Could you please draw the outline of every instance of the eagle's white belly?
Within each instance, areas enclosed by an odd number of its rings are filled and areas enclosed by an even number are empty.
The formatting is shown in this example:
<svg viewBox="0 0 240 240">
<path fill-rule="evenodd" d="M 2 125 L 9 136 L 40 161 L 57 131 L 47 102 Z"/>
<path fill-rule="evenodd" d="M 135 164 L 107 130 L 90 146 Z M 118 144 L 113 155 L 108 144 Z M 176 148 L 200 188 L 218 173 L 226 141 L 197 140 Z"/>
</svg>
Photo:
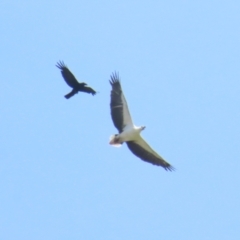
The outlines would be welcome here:
<svg viewBox="0 0 240 240">
<path fill-rule="evenodd" d="M 140 132 L 139 132 L 138 128 L 134 126 L 135 127 L 130 126 L 132 127 L 125 127 L 124 131 L 120 134 L 119 133 L 119 138 L 121 142 L 132 141 L 137 139 L 139 135 Z"/>
<path fill-rule="evenodd" d="M 126 126 L 123 132 L 119 134 L 117 134 L 110 136 L 110 140 L 109 144 L 114 146 L 116 147 L 120 147 L 123 142 L 131 141 L 135 141 L 139 138 L 141 130 L 141 128 L 140 127 L 132 126 Z"/>
</svg>

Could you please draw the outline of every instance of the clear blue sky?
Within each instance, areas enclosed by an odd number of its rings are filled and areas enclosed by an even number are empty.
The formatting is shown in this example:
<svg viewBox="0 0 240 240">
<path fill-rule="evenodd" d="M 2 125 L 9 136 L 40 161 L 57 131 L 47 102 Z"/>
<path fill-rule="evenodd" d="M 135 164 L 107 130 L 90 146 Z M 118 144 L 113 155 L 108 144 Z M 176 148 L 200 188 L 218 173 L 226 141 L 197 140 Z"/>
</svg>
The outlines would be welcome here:
<svg viewBox="0 0 240 240">
<path fill-rule="evenodd" d="M 19 1 L 3 0 L 0 4 L 1 55 L 0 74 L 1 83 L 0 98 L 0 240 L 75 240 L 79 239 L 90 240 L 160 240 L 225 240 L 240 239 L 240 125 L 240 1 L 176 1 L 45 1 Z M 124 144 L 121 148 L 113 148 L 108 144 L 110 135 L 116 133 L 110 115 L 110 85 L 108 81 L 111 73 L 115 70 L 119 72 L 123 88 L 135 125 L 147 125 L 142 135 L 154 149 L 176 168 L 176 172 L 167 172 L 162 168 L 143 162 L 132 154 Z M 79 93 L 68 101 L 64 97 L 70 90 L 55 65 L 58 60 L 63 60 L 78 79 L 86 82 L 100 93 L 95 96 Z"/>
</svg>

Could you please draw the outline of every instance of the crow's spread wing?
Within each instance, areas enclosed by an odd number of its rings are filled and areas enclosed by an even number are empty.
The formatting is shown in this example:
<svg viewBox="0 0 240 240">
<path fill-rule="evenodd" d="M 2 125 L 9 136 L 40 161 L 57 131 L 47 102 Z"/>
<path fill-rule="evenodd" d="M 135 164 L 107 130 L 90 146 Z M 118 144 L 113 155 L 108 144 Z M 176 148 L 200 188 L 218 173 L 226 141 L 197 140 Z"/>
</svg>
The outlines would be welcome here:
<svg viewBox="0 0 240 240">
<path fill-rule="evenodd" d="M 63 61 L 59 61 L 56 65 L 56 67 L 58 67 L 61 71 L 63 77 L 65 81 L 69 86 L 73 88 L 77 88 L 79 84 L 79 83 L 75 77 L 72 73 L 67 67 L 64 63 Z"/>
</svg>

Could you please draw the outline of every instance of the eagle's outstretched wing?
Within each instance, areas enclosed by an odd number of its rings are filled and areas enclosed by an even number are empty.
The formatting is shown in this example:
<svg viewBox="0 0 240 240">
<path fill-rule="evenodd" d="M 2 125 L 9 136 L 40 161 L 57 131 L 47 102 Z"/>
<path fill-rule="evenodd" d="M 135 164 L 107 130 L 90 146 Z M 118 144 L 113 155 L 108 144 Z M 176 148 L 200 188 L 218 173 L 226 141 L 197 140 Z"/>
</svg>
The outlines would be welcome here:
<svg viewBox="0 0 240 240">
<path fill-rule="evenodd" d="M 125 127 L 129 125 L 133 126 L 132 120 L 129 111 L 127 103 L 123 93 L 122 90 L 119 77 L 117 73 L 116 72 L 111 75 L 111 80 L 109 81 L 112 87 L 111 96 L 111 100 L 110 104 L 111 112 L 112 119 L 115 126 L 118 130 L 120 132 L 122 132 Z"/>
<path fill-rule="evenodd" d="M 139 136 L 139 137 L 136 141 L 132 141 L 126 142 L 126 143 L 128 147 L 132 152 L 135 155 L 141 159 L 145 161 L 153 164 L 158 166 L 162 166 L 165 170 L 167 170 L 171 171 L 176 169 L 167 162 L 157 153 L 151 148 L 141 136 Z"/>
</svg>

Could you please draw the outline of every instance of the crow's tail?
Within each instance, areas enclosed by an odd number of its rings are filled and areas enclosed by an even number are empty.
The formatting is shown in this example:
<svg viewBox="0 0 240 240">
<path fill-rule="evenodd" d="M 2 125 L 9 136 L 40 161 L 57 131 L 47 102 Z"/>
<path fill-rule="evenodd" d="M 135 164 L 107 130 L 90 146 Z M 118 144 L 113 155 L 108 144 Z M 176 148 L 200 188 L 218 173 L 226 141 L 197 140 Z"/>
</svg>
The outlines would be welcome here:
<svg viewBox="0 0 240 240">
<path fill-rule="evenodd" d="M 65 96 L 66 99 L 68 99 L 75 95 L 78 91 L 77 92 L 74 88 L 71 92 L 66 95 Z"/>
</svg>

